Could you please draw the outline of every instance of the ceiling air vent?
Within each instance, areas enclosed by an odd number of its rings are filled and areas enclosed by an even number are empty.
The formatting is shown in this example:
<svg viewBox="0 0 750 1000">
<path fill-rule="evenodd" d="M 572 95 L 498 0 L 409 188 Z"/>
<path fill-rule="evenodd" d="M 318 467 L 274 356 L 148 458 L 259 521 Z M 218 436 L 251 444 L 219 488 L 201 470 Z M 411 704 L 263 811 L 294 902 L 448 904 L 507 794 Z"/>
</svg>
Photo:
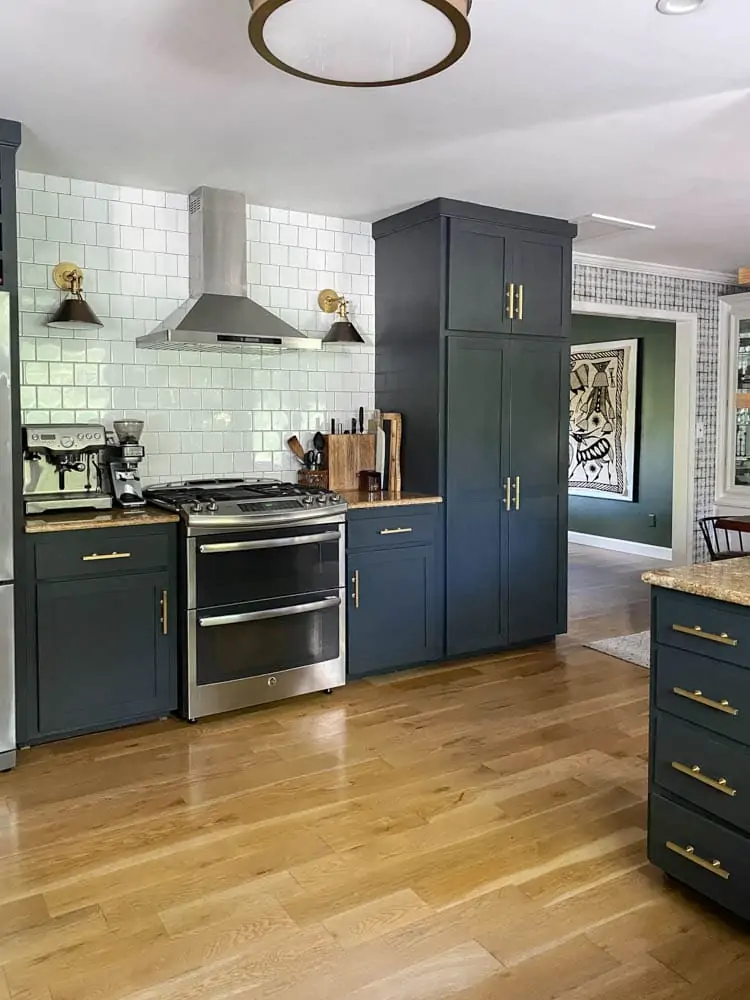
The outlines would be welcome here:
<svg viewBox="0 0 750 1000">
<path fill-rule="evenodd" d="M 640 222 L 610 216 L 598 213 L 592 213 L 572 220 L 578 227 L 578 233 L 575 243 L 579 244 L 609 236 L 615 235 L 624 231 L 633 230 L 655 231 L 656 226 Z"/>
</svg>

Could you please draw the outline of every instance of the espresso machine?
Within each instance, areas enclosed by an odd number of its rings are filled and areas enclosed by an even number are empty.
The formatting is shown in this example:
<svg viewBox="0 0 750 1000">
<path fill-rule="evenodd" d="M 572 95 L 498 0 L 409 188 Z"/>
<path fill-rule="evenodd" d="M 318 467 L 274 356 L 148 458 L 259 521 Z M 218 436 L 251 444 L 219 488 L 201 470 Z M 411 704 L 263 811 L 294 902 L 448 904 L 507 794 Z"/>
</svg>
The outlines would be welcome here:
<svg viewBox="0 0 750 1000">
<path fill-rule="evenodd" d="M 85 509 L 107 509 L 112 507 L 112 495 L 103 489 L 101 455 L 106 443 L 105 429 L 102 425 L 42 424 L 22 427 L 23 445 L 23 500 L 26 514 L 42 513 L 46 511 Z"/>
<path fill-rule="evenodd" d="M 139 471 L 139 465 L 145 455 L 144 447 L 139 443 L 144 425 L 142 420 L 118 420 L 113 422 L 114 434 L 118 442 L 108 444 L 106 462 L 113 495 L 116 503 L 123 507 L 132 508 L 146 505 L 146 501 L 143 497 Z"/>
</svg>

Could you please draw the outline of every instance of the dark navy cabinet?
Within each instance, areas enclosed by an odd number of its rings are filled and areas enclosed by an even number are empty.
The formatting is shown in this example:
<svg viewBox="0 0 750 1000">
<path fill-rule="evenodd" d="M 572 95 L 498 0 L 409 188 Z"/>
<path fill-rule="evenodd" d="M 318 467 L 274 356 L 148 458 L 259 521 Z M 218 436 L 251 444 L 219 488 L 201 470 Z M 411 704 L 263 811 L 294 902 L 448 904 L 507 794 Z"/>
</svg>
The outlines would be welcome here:
<svg viewBox="0 0 750 1000">
<path fill-rule="evenodd" d="M 394 670 L 438 659 L 442 654 L 442 614 L 439 529 L 441 505 L 432 505 L 350 510 L 348 530 L 348 670 L 350 678 Z"/>
<path fill-rule="evenodd" d="M 652 587 L 652 620 L 648 856 L 656 866 L 746 919 L 750 919 L 750 810 L 745 794 L 750 774 L 750 732 L 746 720 L 750 707 L 750 608 Z"/>
<path fill-rule="evenodd" d="M 567 628 L 567 429 L 572 240 L 576 228 L 566 222 L 440 199 L 375 223 L 376 257 L 376 406 L 404 414 L 403 467 L 404 489 L 445 496 L 445 650 L 451 657 L 550 638 Z"/>
<path fill-rule="evenodd" d="M 174 524 L 114 528 L 102 528 L 28 536 L 29 560 L 33 575 L 27 586 L 27 619 L 34 624 L 26 658 L 27 705 L 21 742 L 34 743 L 123 725 L 165 715 L 177 708 L 177 653 L 176 532 Z"/>
</svg>

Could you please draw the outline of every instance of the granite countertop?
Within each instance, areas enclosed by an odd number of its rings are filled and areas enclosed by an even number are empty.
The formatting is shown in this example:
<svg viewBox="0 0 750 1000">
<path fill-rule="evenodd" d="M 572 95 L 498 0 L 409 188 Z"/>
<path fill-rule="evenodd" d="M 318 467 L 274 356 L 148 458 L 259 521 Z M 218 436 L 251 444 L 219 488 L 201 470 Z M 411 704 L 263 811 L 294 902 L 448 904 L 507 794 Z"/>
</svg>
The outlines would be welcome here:
<svg viewBox="0 0 750 1000">
<path fill-rule="evenodd" d="M 642 580 L 648 584 L 734 604 L 750 606 L 750 557 L 740 557 L 716 562 L 680 567 L 657 569 L 646 572 L 642 575 Z"/>
<path fill-rule="evenodd" d="M 42 514 L 27 516 L 25 520 L 25 533 L 42 533 L 101 528 L 132 526 L 140 526 L 163 523 L 171 523 L 179 521 L 178 515 L 154 506 L 129 510 L 115 507 L 109 510 L 88 510 L 49 512 Z"/>
<path fill-rule="evenodd" d="M 384 492 L 373 495 L 363 491 L 342 491 L 340 494 L 347 503 L 350 509 L 370 509 L 393 506 L 412 506 L 424 504 L 438 504 L 443 502 L 443 497 L 404 492 Z"/>
</svg>

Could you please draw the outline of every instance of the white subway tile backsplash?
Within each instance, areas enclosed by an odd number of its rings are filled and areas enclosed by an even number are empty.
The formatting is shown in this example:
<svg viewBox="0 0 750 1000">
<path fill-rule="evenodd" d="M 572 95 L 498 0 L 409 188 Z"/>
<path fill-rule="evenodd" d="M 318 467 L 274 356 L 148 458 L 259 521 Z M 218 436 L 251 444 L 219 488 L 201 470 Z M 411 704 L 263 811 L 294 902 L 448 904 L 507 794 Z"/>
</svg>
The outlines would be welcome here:
<svg viewBox="0 0 750 1000">
<path fill-rule="evenodd" d="M 18 179 L 22 384 L 22 404 L 25 420 L 110 421 L 126 413 L 147 419 L 145 480 L 192 474 L 280 475 L 294 480 L 298 466 L 284 444 L 290 433 L 296 433 L 307 447 L 316 428 L 326 429 L 331 415 L 346 421 L 357 406 L 373 407 L 372 347 L 331 349 L 319 353 L 241 354 L 135 351 L 135 338 L 155 326 L 190 294 L 187 196 L 20 172 Z M 248 284 L 252 298 L 307 334 L 320 335 L 334 320 L 317 309 L 317 291 L 330 286 L 352 299 L 352 312 L 362 333 L 371 333 L 374 310 L 374 251 L 368 224 L 283 209 L 247 206 Z M 85 268 L 87 298 L 104 323 L 102 329 L 57 331 L 46 328 L 46 318 L 60 299 L 50 280 L 53 265 L 68 257 Z"/>
<path fill-rule="evenodd" d="M 119 227 L 114 225 L 103 223 L 97 223 L 96 241 L 99 246 L 106 247 L 120 247 L 120 234 Z"/>
<path fill-rule="evenodd" d="M 82 196 L 61 194 L 58 197 L 58 215 L 63 218 L 79 220 L 84 220 L 84 206 Z"/>
</svg>

